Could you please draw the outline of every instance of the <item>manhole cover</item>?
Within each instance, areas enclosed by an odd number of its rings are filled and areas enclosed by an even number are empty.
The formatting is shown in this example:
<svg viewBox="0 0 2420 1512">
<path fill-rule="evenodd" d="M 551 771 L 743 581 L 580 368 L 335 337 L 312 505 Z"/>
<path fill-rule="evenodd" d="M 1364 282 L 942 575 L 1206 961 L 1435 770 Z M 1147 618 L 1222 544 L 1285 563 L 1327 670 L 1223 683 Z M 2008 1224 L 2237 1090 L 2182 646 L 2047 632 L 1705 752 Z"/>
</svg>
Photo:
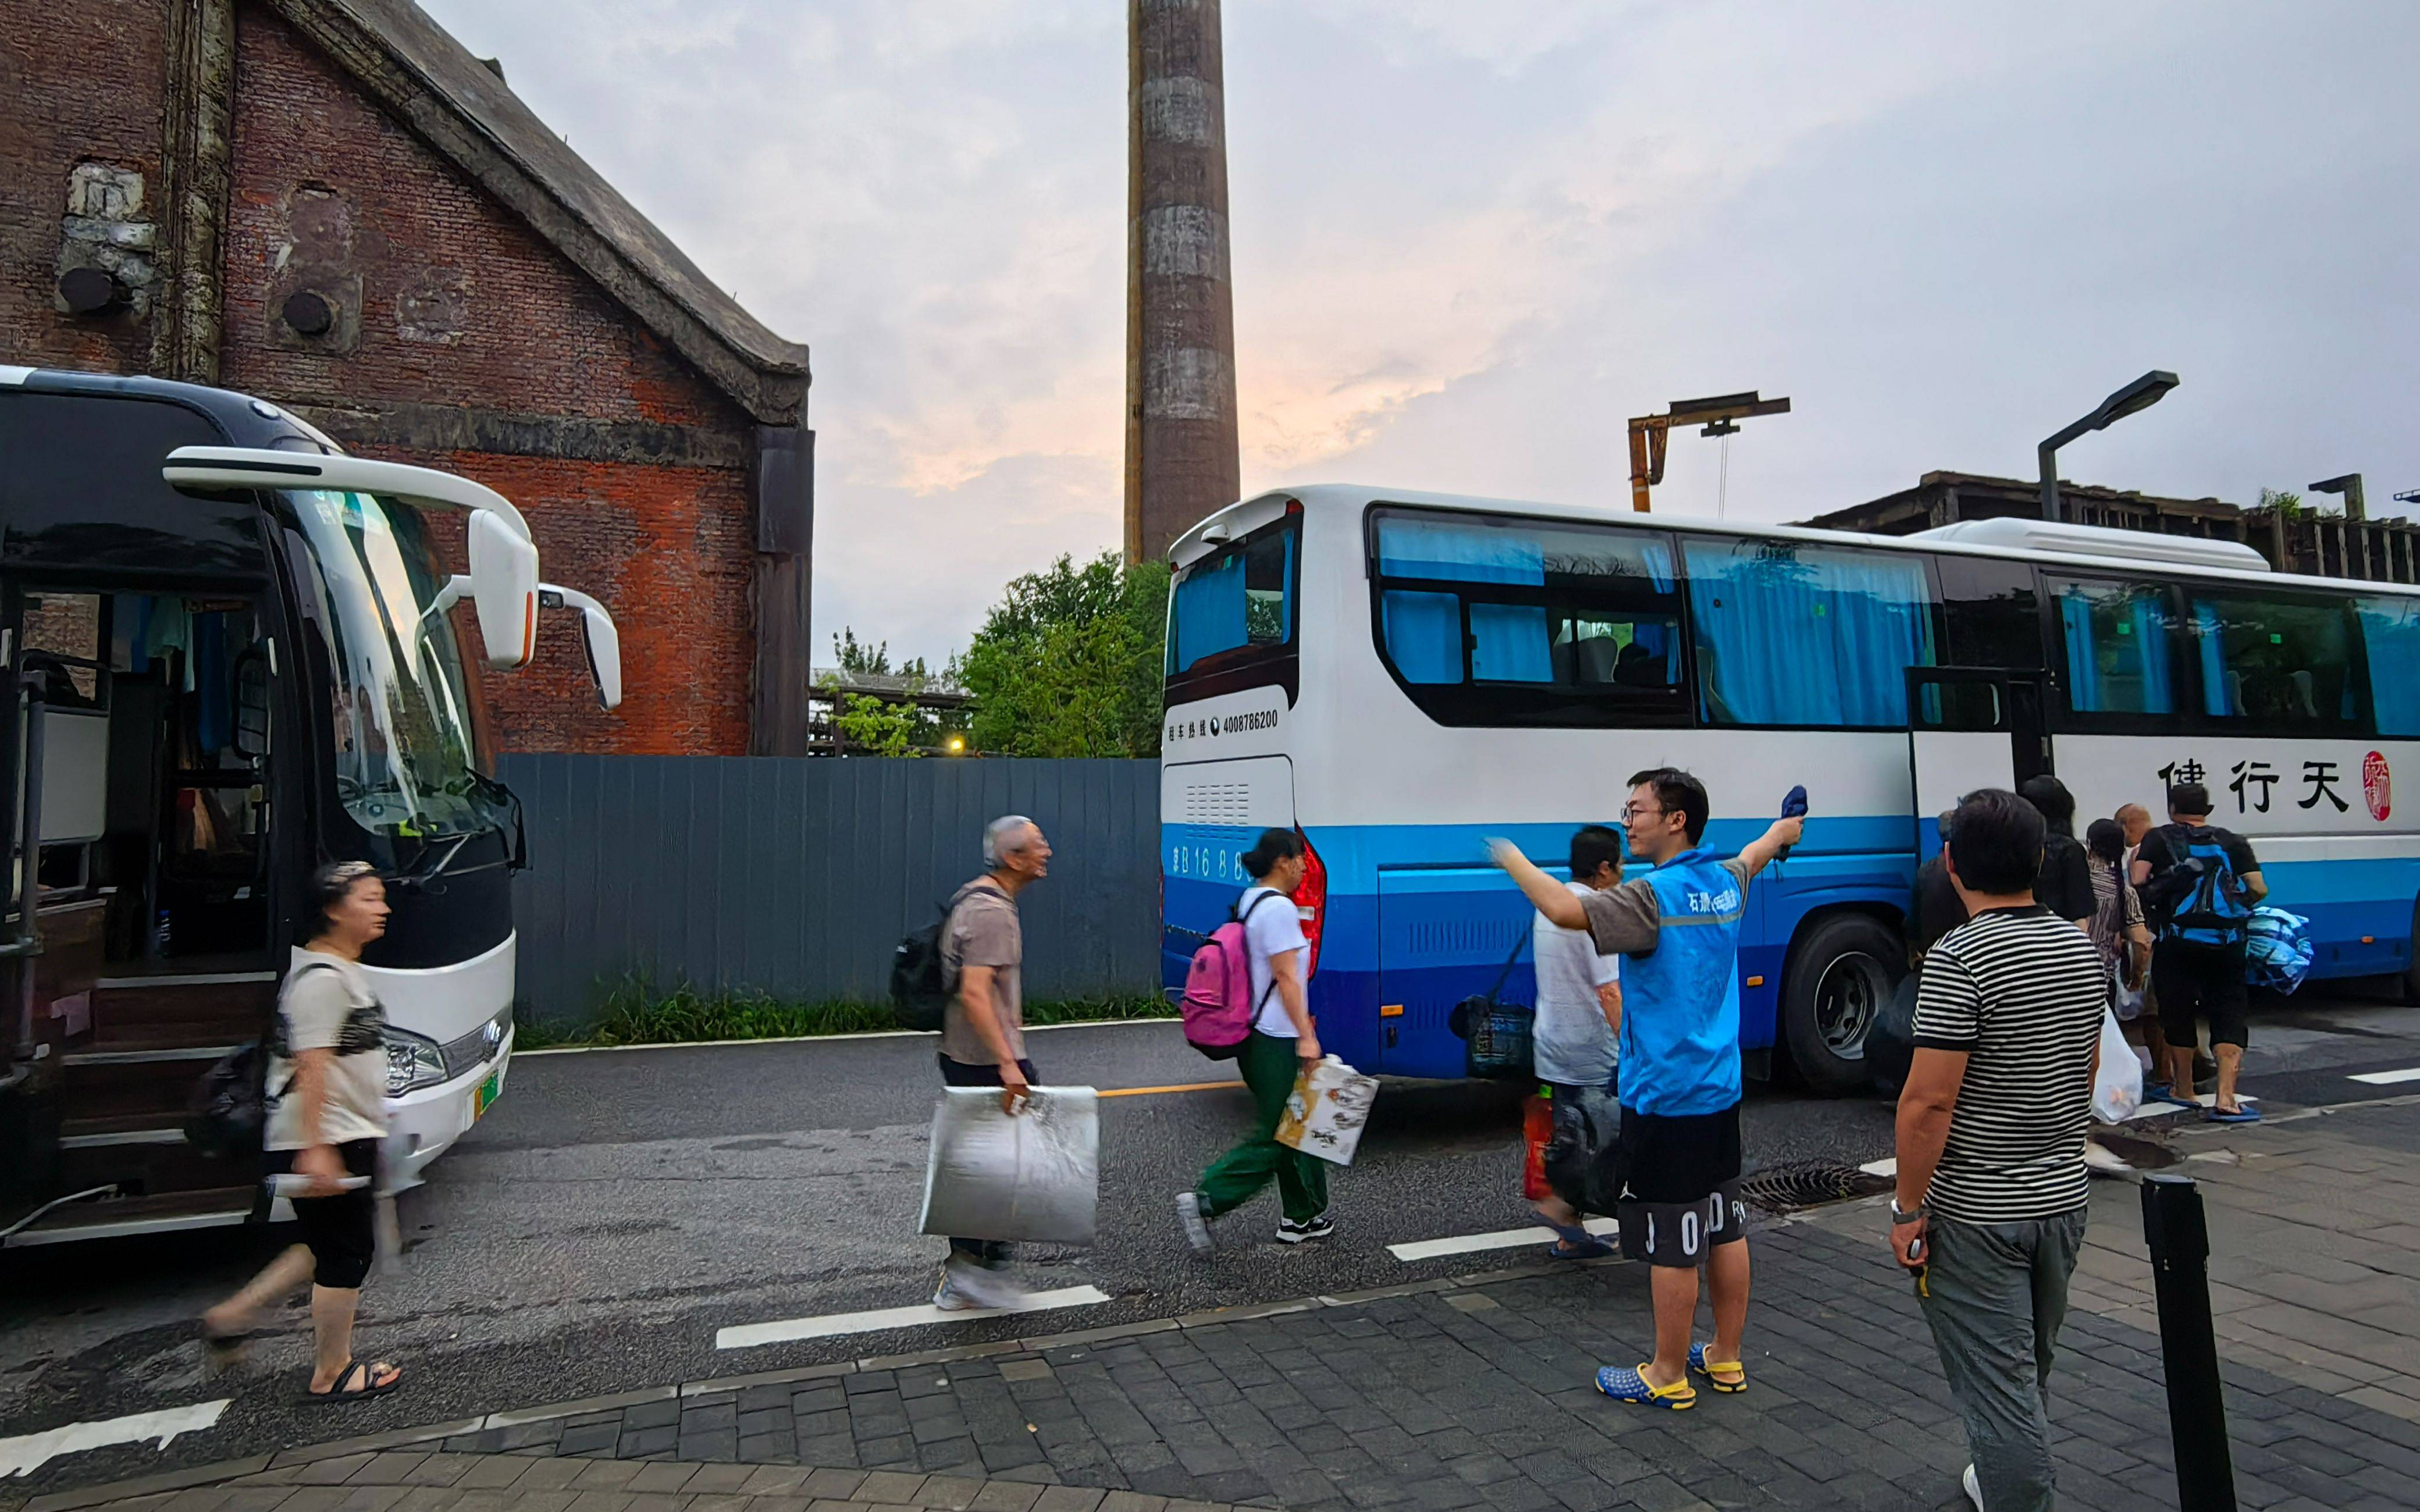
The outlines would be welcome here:
<svg viewBox="0 0 2420 1512">
<path fill-rule="evenodd" d="M 1841 1200 L 1875 1195 L 1893 1190 L 1894 1179 L 1833 1162 L 1810 1161 L 1788 1162 L 1765 1167 L 1741 1181 L 1742 1199 L 1768 1212 L 1783 1213 Z"/>
</svg>

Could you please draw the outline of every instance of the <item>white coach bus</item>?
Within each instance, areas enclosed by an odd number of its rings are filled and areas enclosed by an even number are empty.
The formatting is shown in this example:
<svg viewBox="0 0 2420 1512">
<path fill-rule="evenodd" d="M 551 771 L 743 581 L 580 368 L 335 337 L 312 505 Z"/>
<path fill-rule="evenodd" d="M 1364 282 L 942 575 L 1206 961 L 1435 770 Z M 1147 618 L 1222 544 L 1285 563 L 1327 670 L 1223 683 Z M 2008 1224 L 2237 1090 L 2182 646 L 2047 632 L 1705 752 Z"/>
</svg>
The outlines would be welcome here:
<svg viewBox="0 0 2420 1512">
<path fill-rule="evenodd" d="M 2396 975 L 2419 994 L 2420 791 L 2398 806 L 2394 775 L 2420 782 L 2420 588 L 2279 575 L 2241 544 L 2010 520 L 1969 522 L 1899 538 L 1331 485 L 1268 493 L 1218 511 L 1176 541 L 1166 674 L 1161 812 L 1165 982 L 1178 986 L 1198 936 L 1221 922 L 1243 883 L 1235 859 L 1262 826 L 1298 828 L 1312 856 L 1300 894 L 1323 1043 L 1358 1066 L 1405 1077 L 1459 1077 L 1464 1051 L 1445 1021 L 1455 1001 L 1486 989 L 1527 934 L 1530 911 L 1483 856 L 1483 836 L 1507 834 L 1544 864 L 1586 822 L 1616 823 L 1630 772 L 1669 763 L 1702 777 L 1715 805 L 1706 844 L 1729 851 L 1761 831 L 1797 783 L 1813 805 L 1804 844 L 1752 890 L 1741 953 L 1742 1048 L 1752 1074 L 1770 1075 L 1777 1047 L 1816 1088 L 1858 1088 L 1865 1032 L 1904 969 L 1901 929 L 1918 861 L 1938 844 L 1932 818 L 1964 791 L 2053 772 L 2075 793 L 2080 823 L 2133 801 L 2160 816 L 2169 781 L 2202 780 L 2216 798 L 2214 819 L 2252 839 L 2277 903 L 2310 918 L 2319 976 Z M 1506 991 L 1525 998 L 1532 978 L 1524 955 Z"/>
</svg>

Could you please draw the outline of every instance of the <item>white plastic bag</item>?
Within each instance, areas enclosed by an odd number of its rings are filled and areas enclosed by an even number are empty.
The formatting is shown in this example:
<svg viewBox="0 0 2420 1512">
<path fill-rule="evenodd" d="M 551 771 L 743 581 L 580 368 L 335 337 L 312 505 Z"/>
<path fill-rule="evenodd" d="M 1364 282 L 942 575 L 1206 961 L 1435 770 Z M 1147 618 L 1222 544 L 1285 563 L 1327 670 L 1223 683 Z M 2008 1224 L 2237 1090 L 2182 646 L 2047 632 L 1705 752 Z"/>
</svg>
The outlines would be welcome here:
<svg viewBox="0 0 2420 1512">
<path fill-rule="evenodd" d="M 921 1230 L 924 1234 L 983 1239 L 1091 1245 L 1095 1236 L 1098 1178 L 1097 1100 L 1094 1087 L 1032 1087 L 1020 1114 L 1004 1113 L 998 1087 L 945 1087 L 933 1122 Z"/>
<path fill-rule="evenodd" d="M 1375 1079 L 1357 1071 L 1332 1054 L 1313 1065 L 1300 1069 L 1274 1138 L 1280 1143 L 1340 1165 L 1349 1165 L 1378 1088 Z"/>
<path fill-rule="evenodd" d="M 2096 1119 L 2108 1124 L 2121 1123 L 2141 1106 L 2143 1095 L 2143 1066 L 2123 1036 L 2114 1012 L 2104 1007 L 2098 1066 L 2091 1107 Z"/>
</svg>

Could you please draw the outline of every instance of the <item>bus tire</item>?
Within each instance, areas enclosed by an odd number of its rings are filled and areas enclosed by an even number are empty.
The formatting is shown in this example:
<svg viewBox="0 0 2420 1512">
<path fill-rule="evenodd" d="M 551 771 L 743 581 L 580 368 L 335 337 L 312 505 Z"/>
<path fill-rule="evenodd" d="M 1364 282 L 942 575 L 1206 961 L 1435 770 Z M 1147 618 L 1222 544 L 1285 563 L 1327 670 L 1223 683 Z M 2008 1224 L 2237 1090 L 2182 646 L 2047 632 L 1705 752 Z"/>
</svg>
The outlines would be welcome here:
<svg viewBox="0 0 2420 1512">
<path fill-rule="evenodd" d="M 1794 1065 L 1809 1089 L 1825 1096 L 1841 1096 L 1868 1089 L 1872 1076 L 1864 1057 L 1865 1037 L 1905 974 L 1904 945 L 1897 932 L 1869 914 L 1841 912 L 1820 919 L 1799 939 L 1786 972 L 1781 999 L 1782 1030 Z"/>
<path fill-rule="evenodd" d="M 2401 974 L 2402 999 L 2405 1004 L 2420 1005 L 2420 899 L 2415 899 L 2412 927 L 2409 940 L 2406 967 Z"/>
</svg>

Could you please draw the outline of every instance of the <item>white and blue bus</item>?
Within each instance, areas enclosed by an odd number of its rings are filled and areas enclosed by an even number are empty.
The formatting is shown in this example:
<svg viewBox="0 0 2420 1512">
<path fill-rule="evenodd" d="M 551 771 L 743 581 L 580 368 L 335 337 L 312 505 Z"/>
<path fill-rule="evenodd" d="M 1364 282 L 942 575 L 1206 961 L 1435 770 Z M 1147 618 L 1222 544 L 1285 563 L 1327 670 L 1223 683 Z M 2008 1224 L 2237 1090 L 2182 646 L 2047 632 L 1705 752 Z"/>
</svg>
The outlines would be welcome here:
<svg viewBox="0 0 2420 1512">
<path fill-rule="evenodd" d="M 2251 838 L 2277 903 L 2310 919 L 2319 977 L 2397 975 L 2419 994 L 2420 793 L 2398 807 L 2393 775 L 2420 780 L 2420 588 L 2280 575 L 2239 543 L 1997 519 L 1892 538 L 1334 486 L 1275 491 L 1218 511 L 1176 541 L 1166 674 L 1161 812 L 1165 982 L 1177 986 L 1200 933 L 1217 927 L 1243 884 L 1236 858 L 1263 826 L 1298 828 L 1312 856 L 1300 894 L 1322 1042 L 1359 1067 L 1416 1078 L 1464 1074 L 1447 1014 L 1514 959 L 1506 997 L 1527 1001 L 1528 908 L 1483 855 L 1483 837 L 1506 834 L 1543 864 L 1563 853 L 1576 826 L 1617 821 L 1630 772 L 1668 763 L 1698 773 L 1714 801 L 1707 845 L 1729 851 L 1761 831 L 1795 783 L 1813 806 L 1804 843 L 1752 890 L 1741 957 L 1742 1048 L 1752 1074 L 1771 1075 L 1776 1048 L 1819 1089 L 1860 1088 L 1865 1031 L 1906 968 L 1901 930 L 1919 858 L 1938 845 L 1933 818 L 1964 791 L 2053 772 L 2075 793 L 2080 822 L 2136 802 L 2161 818 L 2167 783 L 2201 780 L 2217 800 L 2213 819 Z"/>
</svg>

